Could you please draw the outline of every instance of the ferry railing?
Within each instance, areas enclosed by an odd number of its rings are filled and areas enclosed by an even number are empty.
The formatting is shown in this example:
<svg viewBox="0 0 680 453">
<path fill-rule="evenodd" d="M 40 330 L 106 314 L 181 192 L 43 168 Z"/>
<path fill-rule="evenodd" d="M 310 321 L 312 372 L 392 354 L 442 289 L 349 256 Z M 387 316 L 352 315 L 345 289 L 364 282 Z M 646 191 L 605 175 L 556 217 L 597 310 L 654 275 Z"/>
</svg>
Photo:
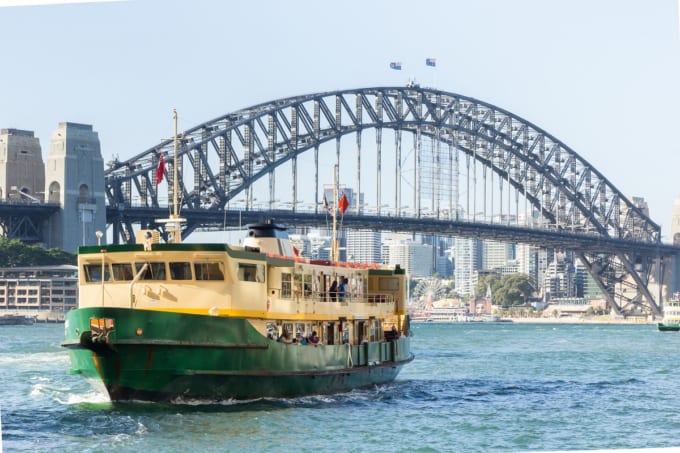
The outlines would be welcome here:
<svg viewBox="0 0 680 453">
<path fill-rule="evenodd" d="M 385 303 L 389 304 L 394 303 L 394 296 L 390 294 L 380 293 L 369 293 L 368 298 L 369 303 L 374 303 L 376 304 L 381 303 Z"/>
<path fill-rule="evenodd" d="M 335 303 L 358 303 L 381 304 L 393 304 L 395 301 L 393 294 L 379 293 L 357 294 L 357 293 L 346 292 L 342 300 L 340 300 L 339 292 L 333 297 L 329 291 L 316 291 L 300 289 L 293 289 L 288 297 L 284 297 L 282 289 L 269 287 L 267 291 L 268 296 L 278 299 L 284 299 L 300 301 L 307 301 Z"/>
</svg>

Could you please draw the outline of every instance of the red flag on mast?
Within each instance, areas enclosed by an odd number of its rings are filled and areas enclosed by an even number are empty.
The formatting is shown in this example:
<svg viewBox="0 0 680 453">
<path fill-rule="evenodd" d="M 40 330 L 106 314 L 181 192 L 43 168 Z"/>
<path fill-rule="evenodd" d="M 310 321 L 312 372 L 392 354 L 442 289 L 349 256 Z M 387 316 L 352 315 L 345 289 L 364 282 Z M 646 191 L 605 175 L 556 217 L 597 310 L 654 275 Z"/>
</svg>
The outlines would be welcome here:
<svg viewBox="0 0 680 453">
<path fill-rule="evenodd" d="M 158 166 L 156 172 L 156 185 L 163 181 L 165 166 L 164 154 L 161 154 L 159 160 Z"/>
<path fill-rule="evenodd" d="M 343 192 L 343 194 L 339 201 L 339 208 L 343 216 L 349 206 L 349 202 L 345 194 Z"/>
</svg>

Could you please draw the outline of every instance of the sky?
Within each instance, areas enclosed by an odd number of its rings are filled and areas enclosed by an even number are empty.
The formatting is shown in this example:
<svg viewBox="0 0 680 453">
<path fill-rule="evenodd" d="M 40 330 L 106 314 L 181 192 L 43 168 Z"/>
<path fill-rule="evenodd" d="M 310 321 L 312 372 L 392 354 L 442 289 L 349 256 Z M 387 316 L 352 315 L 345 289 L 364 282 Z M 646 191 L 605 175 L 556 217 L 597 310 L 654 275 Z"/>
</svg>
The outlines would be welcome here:
<svg viewBox="0 0 680 453">
<path fill-rule="evenodd" d="M 668 238 L 671 210 L 680 188 L 676 175 L 680 169 L 680 144 L 676 138 L 680 117 L 680 40 L 678 0 L 410 0 L 277 1 L 139 0 L 74 2 L 0 0 L 0 128 L 17 128 L 35 131 L 46 159 L 52 133 L 61 121 L 91 124 L 98 133 L 104 160 L 128 159 L 172 135 L 172 108 L 179 110 L 180 129 L 186 129 L 241 108 L 284 97 L 332 90 L 404 84 L 413 78 L 424 85 L 482 100 L 508 110 L 552 134 L 588 161 L 625 195 L 646 198 L 652 220 L 661 225 L 665 242 Z M 423 63 L 428 56 L 438 59 L 434 70 Z M 390 70 L 391 61 L 402 61 L 402 71 Z"/>
</svg>

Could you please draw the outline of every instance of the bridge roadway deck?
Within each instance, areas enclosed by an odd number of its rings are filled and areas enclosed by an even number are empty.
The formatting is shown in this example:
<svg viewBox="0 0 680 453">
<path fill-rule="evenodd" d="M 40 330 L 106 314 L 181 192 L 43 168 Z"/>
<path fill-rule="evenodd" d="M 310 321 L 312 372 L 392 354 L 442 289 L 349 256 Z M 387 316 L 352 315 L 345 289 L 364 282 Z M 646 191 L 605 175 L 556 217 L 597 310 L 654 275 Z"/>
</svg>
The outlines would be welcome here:
<svg viewBox="0 0 680 453">
<path fill-rule="evenodd" d="M 31 201 L 19 200 L 15 201 L 11 200 L 2 200 L 0 203 L 0 217 L 31 216 L 43 220 L 48 218 L 60 209 L 59 203 L 40 203 Z"/>
<path fill-rule="evenodd" d="M 360 215 L 347 213 L 342 220 L 342 225 L 347 228 L 398 232 L 419 233 L 476 238 L 487 240 L 532 244 L 542 247 L 562 249 L 593 254 L 597 253 L 608 254 L 625 253 L 664 257 L 680 254 L 680 247 L 662 243 L 654 243 L 607 237 L 592 233 L 582 233 L 509 225 L 447 220 L 432 218 L 397 217 L 385 215 Z M 281 210 L 235 210 L 221 211 L 183 209 L 180 216 L 187 219 L 189 230 L 208 230 L 235 229 L 250 223 L 261 222 L 268 219 L 283 225 L 329 228 L 332 222 L 330 214 L 301 211 Z M 168 217 L 168 208 L 134 208 L 118 209 L 114 207 L 107 207 L 107 218 L 109 222 L 116 218 L 122 218 L 132 223 L 147 222 Z"/>
</svg>

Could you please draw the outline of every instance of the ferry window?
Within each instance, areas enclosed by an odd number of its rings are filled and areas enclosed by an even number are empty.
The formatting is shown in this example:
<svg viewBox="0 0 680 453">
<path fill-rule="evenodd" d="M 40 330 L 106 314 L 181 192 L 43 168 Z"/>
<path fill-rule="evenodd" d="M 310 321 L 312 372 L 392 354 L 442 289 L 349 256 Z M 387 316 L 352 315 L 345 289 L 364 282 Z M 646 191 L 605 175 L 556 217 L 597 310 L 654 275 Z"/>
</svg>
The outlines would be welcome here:
<svg viewBox="0 0 680 453">
<path fill-rule="evenodd" d="M 141 277 L 142 280 L 166 280 L 165 262 L 151 262 L 145 263 L 141 262 L 137 262 L 135 265 L 136 272 L 139 272 L 145 264 L 149 264 Z"/>
<path fill-rule="evenodd" d="M 84 273 L 86 282 L 102 282 L 102 268 L 104 267 L 105 271 L 104 275 L 106 281 L 110 280 L 110 275 L 108 265 L 103 266 L 99 263 L 95 264 L 84 264 Z"/>
<path fill-rule="evenodd" d="M 278 328 L 277 324 L 274 322 L 267 322 L 266 325 L 267 338 L 274 340 L 278 339 L 279 335 Z"/>
<path fill-rule="evenodd" d="M 213 262 L 200 263 L 196 262 L 198 263 L 194 263 L 194 269 L 197 280 L 224 280 L 224 274 L 221 267 L 221 263 Z"/>
<path fill-rule="evenodd" d="M 240 281 L 264 282 L 264 265 L 260 265 L 244 263 L 239 263 L 238 272 L 238 277 Z"/>
<path fill-rule="evenodd" d="M 294 338 L 296 338 L 299 342 L 304 332 L 305 334 L 305 325 L 302 323 L 296 323 L 295 326 L 295 334 Z"/>
<path fill-rule="evenodd" d="M 187 262 L 170 262 L 169 265 L 171 279 L 176 280 L 192 280 L 191 267 L 191 263 Z"/>
<path fill-rule="evenodd" d="M 395 291 L 399 290 L 399 279 L 397 278 L 380 278 L 379 281 L 379 289 L 383 291 Z"/>
<path fill-rule="evenodd" d="M 133 279 L 134 275 L 132 271 L 132 266 L 128 263 L 112 263 L 111 267 L 114 281 L 129 281 Z"/>
<path fill-rule="evenodd" d="M 293 327 L 293 323 L 283 323 L 282 329 L 282 333 L 285 332 L 287 332 L 289 336 L 289 338 L 294 334 Z"/>
<path fill-rule="evenodd" d="M 291 298 L 292 294 L 292 281 L 290 273 L 281 273 L 281 298 Z"/>
</svg>

